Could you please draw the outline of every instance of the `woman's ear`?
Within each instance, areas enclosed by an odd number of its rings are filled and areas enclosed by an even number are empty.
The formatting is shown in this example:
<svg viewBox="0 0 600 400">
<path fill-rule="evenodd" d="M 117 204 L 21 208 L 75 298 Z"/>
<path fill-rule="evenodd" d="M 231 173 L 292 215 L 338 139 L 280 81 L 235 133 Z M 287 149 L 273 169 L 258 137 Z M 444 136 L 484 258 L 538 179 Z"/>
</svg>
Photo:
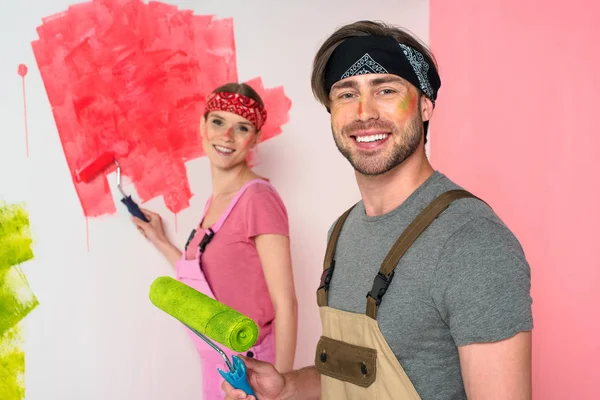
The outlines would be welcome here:
<svg viewBox="0 0 600 400">
<path fill-rule="evenodd" d="M 262 132 L 261 131 L 257 131 L 255 135 L 254 141 L 252 146 L 253 148 L 257 146 L 260 142 L 261 140 L 261 136 Z"/>
<path fill-rule="evenodd" d="M 206 116 L 202 116 L 200 120 L 200 135 L 203 139 L 206 135 Z"/>
</svg>

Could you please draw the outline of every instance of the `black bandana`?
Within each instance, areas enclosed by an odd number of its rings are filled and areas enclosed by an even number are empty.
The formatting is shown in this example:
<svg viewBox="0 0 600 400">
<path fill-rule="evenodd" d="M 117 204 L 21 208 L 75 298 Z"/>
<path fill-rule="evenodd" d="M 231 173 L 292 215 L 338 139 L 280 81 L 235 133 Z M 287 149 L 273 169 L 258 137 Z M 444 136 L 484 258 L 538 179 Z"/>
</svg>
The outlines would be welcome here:
<svg viewBox="0 0 600 400">
<path fill-rule="evenodd" d="M 418 88 L 431 100 L 434 105 L 441 82 L 435 66 L 428 63 L 420 52 L 413 48 L 399 43 L 392 36 L 376 36 L 372 35 L 348 38 L 333 51 L 326 67 L 325 76 L 325 88 L 328 93 L 333 85 L 340 80 L 361 74 L 391 74 L 399 76 Z"/>
</svg>

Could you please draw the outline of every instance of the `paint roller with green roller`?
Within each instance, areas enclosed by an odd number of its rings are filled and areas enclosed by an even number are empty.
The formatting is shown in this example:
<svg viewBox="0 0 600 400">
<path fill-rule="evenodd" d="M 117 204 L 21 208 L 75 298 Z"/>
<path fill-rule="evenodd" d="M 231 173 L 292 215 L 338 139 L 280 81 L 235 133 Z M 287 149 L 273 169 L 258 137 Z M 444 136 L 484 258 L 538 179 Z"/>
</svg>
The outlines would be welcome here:
<svg viewBox="0 0 600 400">
<path fill-rule="evenodd" d="M 223 351 L 209 339 L 212 339 L 234 351 L 243 352 L 254 345 L 258 336 L 258 327 L 254 321 L 240 313 L 179 281 L 170 277 L 159 277 L 151 284 L 149 297 L 152 303 L 159 308 L 180 321 L 221 355 L 230 371 L 226 372 L 218 368 L 219 374 L 235 388 L 243 390 L 247 395 L 255 395 L 247 380 L 246 368 L 242 360 L 234 355 L 231 362 Z"/>
<path fill-rule="evenodd" d="M 253 320 L 220 302 L 211 298 L 175 279 L 166 276 L 157 278 L 152 284 L 150 290 L 150 299 L 153 304 L 188 326 L 230 349 L 237 352 L 244 352 L 254 345 L 258 337 L 258 326 Z"/>
</svg>

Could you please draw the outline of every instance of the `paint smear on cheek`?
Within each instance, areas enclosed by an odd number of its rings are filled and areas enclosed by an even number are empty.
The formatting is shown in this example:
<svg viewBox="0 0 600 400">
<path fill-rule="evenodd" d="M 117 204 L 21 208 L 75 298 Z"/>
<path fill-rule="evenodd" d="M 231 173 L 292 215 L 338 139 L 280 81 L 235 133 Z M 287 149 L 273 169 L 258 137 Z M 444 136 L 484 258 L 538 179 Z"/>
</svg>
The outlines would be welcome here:
<svg viewBox="0 0 600 400">
<path fill-rule="evenodd" d="M 256 133 L 252 132 L 253 133 L 247 132 L 244 136 L 240 141 L 239 149 L 245 151 L 249 151 L 254 143 L 255 143 L 255 137 Z"/>
<path fill-rule="evenodd" d="M 205 97 L 219 85 L 237 80 L 236 54 L 232 19 L 217 20 L 212 16 L 198 16 L 174 6 L 158 2 L 144 3 L 138 0 L 84 2 L 70 7 L 64 12 L 44 19 L 42 25 L 37 28 L 39 39 L 31 44 L 43 80 L 75 188 L 86 216 L 99 216 L 117 211 L 104 175 L 89 183 L 79 183 L 74 180 L 76 171 L 105 151 L 114 151 L 122 167 L 122 173 L 131 179 L 142 202 L 161 195 L 170 211 L 176 213 L 188 207 L 191 193 L 184 162 L 204 155 L 198 124 L 205 108 Z M 265 140 L 280 133 L 291 104 L 280 88 L 264 90 L 258 77 L 253 83 L 260 86 L 269 112 Z"/>
<path fill-rule="evenodd" d="M 415 109 L 417 101 L 418 96 L 413 92 L 411 91 L 403 98 L 400 104 L 400 110 L 404 113 L 408 113 L 412 115 Z"/>
<path fill-rule="evenodd" d="M 27 213 L 22 205 L 0 203 L 0 347 L 0 400 L 22 400 L 25 394 L 24 375 L 25 368 L 24 364 L 25 360 L 23 349 L 22 320 L 39 304 L 19 266 L 22 263 L 33 258 L 33 253 L 31 249 L 31 238 L 29 232 L 29 219 Z"/>
</svg>

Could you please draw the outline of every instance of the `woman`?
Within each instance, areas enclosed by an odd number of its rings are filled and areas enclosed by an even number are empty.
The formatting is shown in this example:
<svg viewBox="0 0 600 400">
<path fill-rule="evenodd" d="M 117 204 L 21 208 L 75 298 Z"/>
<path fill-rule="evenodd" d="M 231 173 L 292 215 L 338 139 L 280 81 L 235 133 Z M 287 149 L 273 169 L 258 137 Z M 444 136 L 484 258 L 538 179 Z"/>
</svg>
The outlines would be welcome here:
<svg viewBox="0 0 600 400">
<path fill-rule="evenodd" d="M 297 305 L 292 274 L 287 211 L 275 189 L 268 181 L 253 172 L 248 163 L 249 153 L 260 141 L 261 129 L 267 116 L 261 97 L 247 84 L 230 83 L 215 90 L 208 98 L 205 112 L 201 120 L 200 131 L 204 150 L 210 162 L 213 192 L 208 200 L 198 227 L 192 233 L 183 253 L 166 238 L 159 214 L 142 209 L 149 220 L 148 224 L 137 218 L 131 218 L 139 229 L 174 266 L 179 280 L 252 318 L 259 327 L 258 344 L 245 355 L 273 363 L 281 373 L 292 369 L 296 345 L 297 327 Z M 223 358 L 189 330 L 201 357 L 203 373 L 204 399 L 223 398 L 221 387 L 222 380 L 216 368 L 224 368 Z M 233 353 L 222 347 L 230 357 Z"/>
</svg>

